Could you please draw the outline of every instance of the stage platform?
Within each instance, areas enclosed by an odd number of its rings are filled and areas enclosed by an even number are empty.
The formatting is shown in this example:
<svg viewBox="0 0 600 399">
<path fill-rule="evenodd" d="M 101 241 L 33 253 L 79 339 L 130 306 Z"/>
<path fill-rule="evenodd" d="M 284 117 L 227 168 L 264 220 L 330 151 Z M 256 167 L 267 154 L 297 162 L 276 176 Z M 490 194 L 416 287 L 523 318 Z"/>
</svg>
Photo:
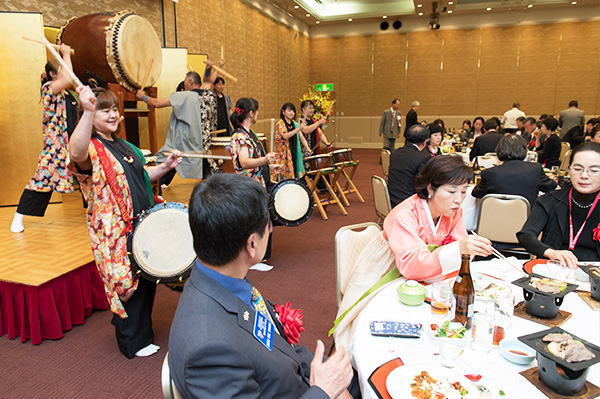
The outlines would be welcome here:
<svg viewBox="0 0 600 399">
<path fill-rule="evenodd" d="M 16 207 L 0 207 L 0 335 L 8 334 L 10 340 L 20 336 L 22 343 L 30 339 L 33 344 L 39 344 L 45 339 L 57 339 L 74 325 L 80 324 L 95 309 L 108 309 L 108 304 L 104 295 L 103 286 L 96 269 L 91 250 L 81 195 L 78 191 L 71 194 L 63 194 L 61 203 L 50 204 L 43 218 L 26 216 L 24 221 L 25 231 L 21 233 L 13 233 L 9 230 Z M 182 179 L 176 176 L 169 188 L 162 191 L 164 200 L 187 203 L 192 190 L 198 180 Z"/>
</svg>

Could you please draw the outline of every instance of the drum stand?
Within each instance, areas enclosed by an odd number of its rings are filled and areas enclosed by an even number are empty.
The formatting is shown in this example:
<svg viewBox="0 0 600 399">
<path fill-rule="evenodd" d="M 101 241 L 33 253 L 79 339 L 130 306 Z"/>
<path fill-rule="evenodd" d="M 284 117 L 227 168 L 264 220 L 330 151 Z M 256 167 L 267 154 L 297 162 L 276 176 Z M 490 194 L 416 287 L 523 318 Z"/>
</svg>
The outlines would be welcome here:
<svg viewBox="0 0 600 399">
<path fill-rule="evenodd" d="M 314 201 L 324 221 L 329 219 L 324 209 L 324 205 L 337 204 L 343 215 L 347 215 L 347 212 L 334 191 L 332 187 L 339 187 L 337 181 L 343 168 L 327 168 L 325 169 L 320 169 L 315 172 L 308 172 L 304 177 L 309 189 L 313 195 Z M 323 198 L 318 197 L 318 190 L 317 185 L 320 180 L 327 186 L 327 195 Z M 326 176 L 331 176 L 331 183 L 324 177 Z M 310 180 L 309 175 L 314 176 L 313 181 Z"/>
<path fill-rule="evenodd" d="M 340 195 L 344 200 L 345 206 L 350 206 L 344 194 L 348 194 L 355 193 L 358 197 L 360 202 L 363 203 L 365 202 L 362 196 L 356 187 L 352 180 L 359 164 L 358 159 L 357 161 L 345 162 L 335 165 L 335 167 L 340 169 L 342 174 L 346 180 L 346 184 L 342 190 L 338 183 L 338 188 Z M 346 168 L 352 167 L 350 174 L 346 173 Z"/>
</svg>

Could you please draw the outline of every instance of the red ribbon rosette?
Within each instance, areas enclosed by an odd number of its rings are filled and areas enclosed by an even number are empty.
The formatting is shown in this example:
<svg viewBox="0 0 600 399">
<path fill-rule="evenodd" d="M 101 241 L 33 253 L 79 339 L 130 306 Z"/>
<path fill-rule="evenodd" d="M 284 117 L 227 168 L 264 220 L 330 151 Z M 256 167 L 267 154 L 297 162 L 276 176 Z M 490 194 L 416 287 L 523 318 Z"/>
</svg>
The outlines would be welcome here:
<svg viewBox="0 0 600 399">
<path fill-rule="evenodd" d="M 442 240 L 441 244 L 442 246 L 448 244 L 449 244 L 455 241 L 455 240 L 451 235 L 448 235 Z"/>
<path fill-rule="evenodd" d="M 593 230 L 593 240 L 598 241 L 600 242 L 600 224 L 594 229 Z"/>
<path fill-rule="evenodd" d="M 275 304 L 275 309 L 279 315 L 280 321 L 283 327 L 284 333 L 287 339 L 290 344 L 299 343 L 299 337 L 301 332 L 304 331 L 301 310 L 292 308 L 290 302 L 287 302 L 286 305 L 282 306 Z"/>
</svg>

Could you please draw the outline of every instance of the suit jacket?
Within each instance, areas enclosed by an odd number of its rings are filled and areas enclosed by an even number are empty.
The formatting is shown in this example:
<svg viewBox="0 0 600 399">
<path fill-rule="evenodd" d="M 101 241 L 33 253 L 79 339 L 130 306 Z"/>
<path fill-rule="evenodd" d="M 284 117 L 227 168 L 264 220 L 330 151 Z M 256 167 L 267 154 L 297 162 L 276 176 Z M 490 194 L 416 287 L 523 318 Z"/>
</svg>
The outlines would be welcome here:
<svg viewBox="0 0 600 399">
<path fill-rule="evenodd" d="M 225 287 L 194 266 L 186 284 L 173 320 L 169 341 L 169 365 L 172 379 L 185 398 L 277 398 L 328 399 L 328 395 L 317 386 L 309 387 L 310 362 L 314 356 L 305 346 L 292 346 L 287 342 L 270 304 L 268 306 L 280 334 L 275 334 L 271 352 L 253 336 L 253 329 L 256 312 Z"/>
<path fill-rule="evenodd" d="M 567 109 L 560 112 L 559 121 L 560 135 L 561 140 L 567 132 L 571 129 L 576 126 L 581 126 L 583 132 L 585 129 L 585 120 L 584 111 L 581 110 L 575 107 L 571 107 Z"/>
<path fill-rule="evenodd" d="M 388 181 L 388 189 L 390 196 L 391 207 L 394 207 L 412 195 L 416 193 L 415 184 L 414 179 L 426 162 L 432 158 L 431 153 L 422 152 L 413 144 L 408 142 L 402 147 L 397 149 L 391 154 Z"/>
<path fill-rule="evenodd" d="M 388 109 L 384 111 L 380 122 L 379 133 L 383 134 L 384 137 L 390 139 L 395 139 L 400 132 L 400 127 L 398 124 L 398 119 L 401 115 L 400 111 L 398 110 L 395 111 L 396 115 L 395 119 L 391 109 Z"/>
<path fill-rule="evenodd" d="M 538 157 L 538 162 L 545 166 L 546 168 L 550 168 L 553 166 L 560 166 L 561 162 L 560 158 L 561 148 L 561 142 L 558 135 L 554 134 L 550 134 L 542 144 L 542 150 Z"/>
<path fill-rule="evenodd" d="M 486 133 L 476 138 L 470 153 L 470 160 L 472 160 L 477 156 L 485 155 L 487 153 L 496 151 L 496 147 L 503 136 L 502 134 L 494 130 L 491 130 Z"/>
<path fill-rule="evenodd" d="M 487 194 L 499 194 L 520 195 L 526 198 L 532 207 L 535 203 L 539 191 L 547 192 L 556 188 L 557 184 L 544 173 L 542 166 L 538 163 L 527 162 L 518 160 L 505 161 L 502 165 L 486 169 L 481 172 L 481 180 L 477 186 L 472 190 L 472 195 L 477 198 L 481 198 Z"/>
<path fill-rule="evenodd" d="M 418 120 L 416 111 L 415 111 L 411 108 L 406 115 L 405 122 L 405 128 L 404 135 L 406 135 L 406 132 L 411 126 L 419 123 Z"/>
</svg>

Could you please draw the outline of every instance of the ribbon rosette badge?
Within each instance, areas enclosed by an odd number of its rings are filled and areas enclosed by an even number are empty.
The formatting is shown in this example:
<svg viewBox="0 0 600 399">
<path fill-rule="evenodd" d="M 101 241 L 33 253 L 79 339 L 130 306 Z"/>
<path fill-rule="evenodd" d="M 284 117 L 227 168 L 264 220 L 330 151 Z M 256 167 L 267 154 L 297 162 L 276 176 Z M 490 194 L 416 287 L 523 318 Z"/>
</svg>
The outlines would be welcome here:
<svg viewBox="0 0 600 399">
<path fill-rule="evenodd" d="M 282 306 L 275 304 L 275 309 L 279 315 L 280 320 L 283 327 L 284 333 L 287 339 L 290 344 L 299 343 L 299 337 L 301 332 L 304 331 L 301 310 L 292 308 L 290 302 L 287 302 L 286 305 Z"/>
</svg>

